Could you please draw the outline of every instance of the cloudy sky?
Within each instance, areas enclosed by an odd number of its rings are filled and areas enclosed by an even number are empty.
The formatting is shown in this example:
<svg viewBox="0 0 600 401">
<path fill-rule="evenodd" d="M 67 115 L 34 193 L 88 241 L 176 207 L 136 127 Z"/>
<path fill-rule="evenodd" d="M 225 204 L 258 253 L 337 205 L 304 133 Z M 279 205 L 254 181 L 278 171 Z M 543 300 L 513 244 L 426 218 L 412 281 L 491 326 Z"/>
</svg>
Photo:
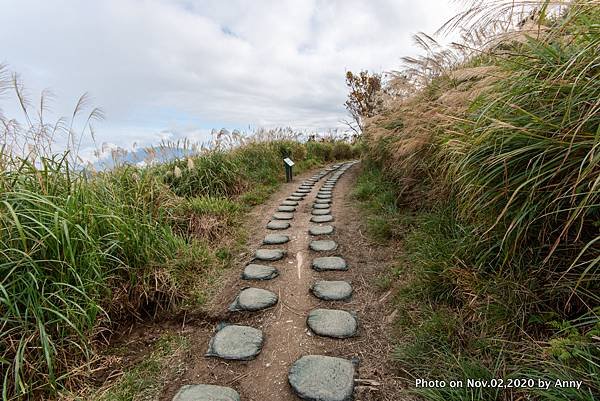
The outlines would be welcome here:
<svg viewBox="0 0 600 401">
<path fill-rule="evenodd" d="M 253 127 L 289 126 L 297 129 L 324 130 L 338 126 L 346 116 L 343 104 L 346 94 L 344 75 L 346 70 L 384 71 L 398 68 L 401 56 L 418 54 L 411 36 L 418 31 L 433 32 L 458 10 L 449 0 L 197 0 L 115 1 L 0 0 L 0 61 L 21 74 L 31 96 L 35 98 L 43 88 L 50 88 L 56 97 L 51 110 L 61 115 L 68 115 L 83 91 L 92 94 L 93 103 L 105 111 L 106 119 L 96 126 L 97 140 L 126 147 L 135 142 L 142 145 L 155 143 L 162 138 L 176 139 L 185 136 L 202 141 L 211 128 L 246 129 Z M 0 109 L 11 110 L 12 97 L 0 98 Z"/>
</svg>

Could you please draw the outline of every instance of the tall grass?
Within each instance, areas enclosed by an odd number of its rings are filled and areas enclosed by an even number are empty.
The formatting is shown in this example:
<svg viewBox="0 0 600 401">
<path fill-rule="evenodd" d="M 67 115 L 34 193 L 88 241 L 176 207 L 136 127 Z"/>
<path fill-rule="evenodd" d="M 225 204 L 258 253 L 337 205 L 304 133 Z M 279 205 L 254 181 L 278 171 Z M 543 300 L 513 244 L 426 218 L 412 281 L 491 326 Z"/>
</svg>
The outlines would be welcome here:
<svg viewBox="0 0 600 401">
<path fill-rule="evenodd" d="M 432 375 L 450 380 L 470 375 L 582 380 L 583 389 L 517 389 L 486 393 L 471 391 L 430 389 L 417 392 L 428 399 L 573 399 L 592 400 L 600 393 L 598 337 L 600 237 L 600 106 L 599 31 L 600 9 L 598 1 L 530 2 L 482 1 L 449 23 L 448 27 L 468 23 L 461 54 L 440 53 L 434 40 L 422 39 L 429 54 L 409 62 L 408 79 L 398 83 L 401 96 L 386 101 L 390 108 L 366 125 L 368 151 L 395 190 L 397 214 L 409 213 L 414 216 L 401 239 L 405 250 L 406 280 L 398 284 L 401 334 L 395 358 L 414 376 Z M 514 9 L 523 6 L 525 15 Z"/>
</svg>

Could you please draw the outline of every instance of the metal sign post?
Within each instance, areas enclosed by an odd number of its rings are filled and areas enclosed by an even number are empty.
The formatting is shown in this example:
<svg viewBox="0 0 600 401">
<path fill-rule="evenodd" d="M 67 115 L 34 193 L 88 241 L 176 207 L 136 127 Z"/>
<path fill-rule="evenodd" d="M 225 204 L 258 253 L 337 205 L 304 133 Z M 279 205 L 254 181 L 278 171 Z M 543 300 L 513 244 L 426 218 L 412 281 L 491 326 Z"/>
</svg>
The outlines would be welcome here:
<svg viewBox="0 0 600 401">
<path fill-rule="evenodd" d="M 293 167 L 295 163 L 289 158 L 285 158 L 284 161 L 285 170 L 286 176 L 286 182 L 291 182 L 293 177 L 292 176 L 292 167 Z"/>
</svg>

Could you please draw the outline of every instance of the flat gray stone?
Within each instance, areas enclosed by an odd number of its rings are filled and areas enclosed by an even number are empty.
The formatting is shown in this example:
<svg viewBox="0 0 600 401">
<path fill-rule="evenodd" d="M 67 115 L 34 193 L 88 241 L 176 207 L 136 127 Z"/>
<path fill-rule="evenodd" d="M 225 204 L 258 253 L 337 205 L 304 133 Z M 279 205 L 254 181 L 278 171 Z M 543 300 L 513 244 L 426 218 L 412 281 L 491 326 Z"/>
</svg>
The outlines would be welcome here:
<svg viewBox="0 0 600 401">
<path fill-rule="evenodd" d="M 333 216 L 329 215 L 321 215 L 319 216 L 312 216 L 310 220 L 311 221 L 315 223 L 324 223 L 333 221 Z"/>
<path fill-rule="evenodd" d="M 277 210 L 280 212 L 292 212 L 296 211 L 296 207 L 295 206 L 281 205 L 283 206 L 279 206 Z"/>
<path fill-rule="evenodd" d="M 314 240 L 310 242 L 309 247 L 311 250 L 321 252 L 333 251 L 333 250 L 337 249 L 338 246 L 336 242 L 332 240 Z"/>
<path fill-rule="evenodd" d="M 322 280 L 314 283 L 310 289 L 313 294 L 318 298 L 324 300 L 336 301 L 339 300 L 346 300 L 351 297 L 353 291 L 352 287 L 349 282 L 343 281 L 328 281 Z"/>
<path fill-rule="evenodd" d="M 240 396 L 235 390 L 231 388 L 213 385 L 198 384 L 196 385 L 186 385 L 182 386 L 173 399 L 173 401 L 240 401 Z"/>
<path fill-rule="evenodd" d="M 348 338 L 356 335 L 358 324 L 357 320 L 354 314 L 343 310 L 331 309 L 315 309 L 309 313 L 307 320 L 307 324 L 314 333 L 321 336 L 337 338 Z"/>
<path fill-rule="evenodd" d="M 252 327 L 235 325 L 227 325 L 218 329 L 217 333 L 211 338 L 206 356 L 213 356 L 230 360 L 249 360 L 253 359 L 260 353 L 264 341 L 264 337 L 262 331 Z"/>
<path fill-rule="evenodd" d="M 315 204 L 328 204 L 332 203 L 332 200 L 330 199 L 316 199 L 315 202 Z"/>
<path fill-rule="evenodd" d="M 334 231 L 334 227 L 330 225 L 327 225 L 323 226 L 311 226 L 309 229 L 309 234 L 314 235 L 328 235 L 333 233 Z"/>
<path fill-rule="evenodd" d="M 332 197 L 332 195 L 330 194 L 318 194 L 315 196 L 319 199 L 331 199 Z"/>
<path fill-rule="evenodd" d="M 284 230 L 290 227 L 290 223 L 286 221 L 276 220 L 272 220 L 267 224 L 267 228 L 273 230 Z"/>
<path fill-rule="evenodd" d="M 328 209 L 330 208 L 329 204 L 325 203 L 316 203 L 313 205 L 313 209 Z"/>
<path fill-rule="evenodd" d="M 293 213 L 285 212 L 276 212 L 275 214 L 274 212 L 273 218 L 277 220 L 289 220 L 293 219 L 294 215 Z"/>
<path fill-rule="evenodd" d="M 278 300 L 277 295 L 270 291 L 258 288 L 244 288 L 238 295 L 234 301 L 229 307 L 229 311 L 258 311 L 272 306 L 276 304 Z"/>
<path fill-rule="evenodd" d="M 293 193 L 290 195 L 292 196 L 304 198 L 306 195 L 305 193 L 297 192 L 297 191 Z"/>
<path fill-rule="evenodd" d="M 332 191 L 330 190 L 323 190 L 323 189 L 318 191 L 318 194 L 331 195 L 332 193 Z"/>
<path fill-rule="evenodd" d="M 288 197 L 287 196 L 286 200 L 293 201 L 299 201 L 303 200 L 303 197 L 301 196 L 296 196 L 292 195 Z"/>
<path fill-rule="evenodd" d="M 274 278 L 278 276 L 279 274 L 278 270 L 274 267 L 265 265 L 255 264 L 248 264 L 245 268 L 243 273 L 242 278 L 246 280 L 269 280 Z"/>
<path fill-rule="evenodd" d="M 355 367 L 351 361 L 345 359 L 333 357 L 316 355 L 308 355 L 302 357 L 295 362 L 290 369 L 288 376 L 289 383 L 293 391 L 302 399 L 310 401 L 350 401 L 353 396 Z"/>
<path fill-rule="evenodd" d="M 285 252 L 283 250 L 279 249 L 258 249 L 255 253 L 255 258 L 259 260 L 266 261 L 276 261 L 281 259 L 285 256 Z"/>
<path fill-rule="evenodd" d="M 331 257 L 319 257 L 314 259 L 312 263 L 313 269 L 317 271 L 343 271 L 348 270 L 348 267 L 346 261 L 340 257 L 333 256 Z"/>
<path fill-rule="evenodd" d="M 326 209 L 322 209 L 314 208 L 311 213 L 316 216 L 328 215 L 331 213 L 331 209 L 329 208 Z"/>
<path fill-rule="evenodd" d="M 299 204 L 299 202 L 298 201 L 286 200 L 281 203 L 281 206 L 298 206 Z"/>
<path fill-rule="evenodd" d="M 263 244 L 268 245 L 275 245 L 280 244 L 287 243 L 290 239 L 288 235 L 280 234 L 267 234 L 263 240 Z"/>
<path fill-rule="evenodd" d="M 307 194 L 311 192 L 311 189 L 300 188 L 295 191 L 299 193 Z"/>
</svg>

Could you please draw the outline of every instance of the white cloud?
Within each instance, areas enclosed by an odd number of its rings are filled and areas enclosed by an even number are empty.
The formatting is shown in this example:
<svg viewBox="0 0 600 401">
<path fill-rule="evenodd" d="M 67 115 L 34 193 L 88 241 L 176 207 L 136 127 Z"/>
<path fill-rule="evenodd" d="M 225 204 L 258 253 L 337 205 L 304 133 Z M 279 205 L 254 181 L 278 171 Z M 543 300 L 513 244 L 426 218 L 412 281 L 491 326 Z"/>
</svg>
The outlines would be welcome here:
<svg viewBox="0 0 600 401">
<path fill-rule="evenodd" d="M 418 31 L 433 32 L 455 12 L 446 0 L 415 1 L 407 0 L 299 0 L 245 1 L 240 0 L 174 1 L 113 0 L 101 1 L 68 1 L 0 0 L 0 37 L 4 38 L 0 62 L 7 62 L 13 70 L 19 71 L 34 93 L 45 87 L 53 88 L 58 100 L 53 109 L 67 115 L 81 92 L 90 91 L 95 103 L 106 111 L 107 120 L 97 127 L 98 142 L 109 141 L 121 146 L 153 143 L 167 132 L 173 139 L 185 135 L 204 140 L 211 127 L 288 126 L 300 129 L 325 129 L 338 126 L 340 120 L 346 118 L 343 104 L 346 94 L 344 75 L 346 70 L 389 70 L 399 67 L 401 56 L 418 53 L 410 37 Z M 9 108 L 0 98 L 0 108 Z"/>
</svg>

